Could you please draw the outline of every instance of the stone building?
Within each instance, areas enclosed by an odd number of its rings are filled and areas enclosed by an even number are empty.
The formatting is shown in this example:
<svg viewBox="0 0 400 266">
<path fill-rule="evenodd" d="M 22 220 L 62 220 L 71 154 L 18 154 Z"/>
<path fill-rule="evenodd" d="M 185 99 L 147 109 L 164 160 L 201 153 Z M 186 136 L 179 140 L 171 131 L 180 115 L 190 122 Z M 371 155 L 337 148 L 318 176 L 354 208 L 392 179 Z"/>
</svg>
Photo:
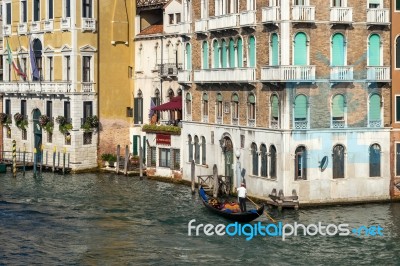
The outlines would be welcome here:
<svg viewBox="0 0 400 266">
<path fill-rule="evenodd" d="M 236 175 L 235 164 L 240 162 L 249 193 L 258 196 L 267 196 L 274 190 L 288 196 L 297 194 L 301 203 L 316 203 L 383 200 L 389 198 L 390 168 L 390 132 L 391 118 L 390 67 L 390 0 L 341 1 L 311 0 L 204 0 L 187 2 L 193 12 L 192 33 L 187 34 L 184 40 L 185 54 L 191 54 L 192 64 L 181 71 L 179 81 L 184 87 L 184 119 L 181 138 L 185 139 L 182 148 L 184 179 L 190 179 L 190 160 L 196 160 L 196 175 L 212 174 L 212 166 L 216 164 L 221 175 L 231 176 L 235 188 L 242 177 Z"/>
</svg>

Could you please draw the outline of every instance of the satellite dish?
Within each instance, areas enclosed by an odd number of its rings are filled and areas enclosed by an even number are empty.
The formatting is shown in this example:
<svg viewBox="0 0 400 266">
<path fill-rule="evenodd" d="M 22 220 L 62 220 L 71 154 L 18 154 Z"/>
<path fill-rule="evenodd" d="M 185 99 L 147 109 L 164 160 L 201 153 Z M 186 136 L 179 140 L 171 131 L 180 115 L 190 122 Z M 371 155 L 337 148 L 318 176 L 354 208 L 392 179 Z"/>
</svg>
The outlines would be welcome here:
<svg viewBox="0 0 400 266">
<path fill-rule="evenodd" d="M 320 167 L 321 171 L 323 171 L 327 168 L 328 164 L 328 156 L 324 156 L 320 162 Z"/>
</svg>

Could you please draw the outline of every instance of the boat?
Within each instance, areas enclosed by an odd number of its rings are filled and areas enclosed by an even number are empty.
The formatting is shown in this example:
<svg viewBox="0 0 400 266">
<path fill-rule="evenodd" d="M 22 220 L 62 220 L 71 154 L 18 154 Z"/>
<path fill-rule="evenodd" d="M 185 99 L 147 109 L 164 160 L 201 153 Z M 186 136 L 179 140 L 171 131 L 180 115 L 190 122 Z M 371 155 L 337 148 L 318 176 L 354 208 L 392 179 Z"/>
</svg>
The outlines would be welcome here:
<svg viewBox="0 0 400 266">
<path fill-rule="evenodd" d="M 245 212 L 232 212 L 228 209 L 221 209 L 217 207 L 212 206 L 209 202 L 210 200 L 207 195 L 205 191 L 201 186 L 199 189 L 199 194 L 205 207 L 211 211 L 212 212 L 232 221 L 240 222 L 241 223 L 247 223 L 252 221 L 256 219 L 263 214 L 264 210 L 264 205 L 262 205 L 257 209 L 251 209 Z"/>
</svg>

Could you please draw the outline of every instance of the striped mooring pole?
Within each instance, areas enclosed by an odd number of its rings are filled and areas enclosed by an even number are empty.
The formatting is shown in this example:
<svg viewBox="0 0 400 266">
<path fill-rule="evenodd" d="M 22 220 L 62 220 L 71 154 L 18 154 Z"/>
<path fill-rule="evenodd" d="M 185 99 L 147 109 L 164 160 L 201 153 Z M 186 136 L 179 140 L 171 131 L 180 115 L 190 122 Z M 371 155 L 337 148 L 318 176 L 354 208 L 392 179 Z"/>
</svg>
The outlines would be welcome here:
<svg viewBox="0 0 400 266">
<path fill-rule="evenodd" d="M 13 167 L 13 177 L 16 177 L 17 170 L 16 165 L 16 142 L 17 141 L 13 140 L 12 145 L 12 151 Z"/>
</svg>

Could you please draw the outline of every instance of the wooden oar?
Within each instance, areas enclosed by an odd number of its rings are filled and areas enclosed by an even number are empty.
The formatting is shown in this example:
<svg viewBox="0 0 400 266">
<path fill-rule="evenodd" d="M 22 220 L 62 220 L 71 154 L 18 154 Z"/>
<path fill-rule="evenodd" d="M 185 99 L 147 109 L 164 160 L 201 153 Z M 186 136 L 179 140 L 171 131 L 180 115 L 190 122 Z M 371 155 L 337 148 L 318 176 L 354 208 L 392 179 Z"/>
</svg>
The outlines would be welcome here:
<svg viewBox="0 0 400 266">
<path fill-rule="evenodd" d="M 276 223 L 276 220 L 275 220 L 264 210 L 265 215 L 274 223 Z M 257 204 L 248 197 L 246 198 L 253 203 L 256 207 L 258 210 L 259 206 Z"/>
</svg>

